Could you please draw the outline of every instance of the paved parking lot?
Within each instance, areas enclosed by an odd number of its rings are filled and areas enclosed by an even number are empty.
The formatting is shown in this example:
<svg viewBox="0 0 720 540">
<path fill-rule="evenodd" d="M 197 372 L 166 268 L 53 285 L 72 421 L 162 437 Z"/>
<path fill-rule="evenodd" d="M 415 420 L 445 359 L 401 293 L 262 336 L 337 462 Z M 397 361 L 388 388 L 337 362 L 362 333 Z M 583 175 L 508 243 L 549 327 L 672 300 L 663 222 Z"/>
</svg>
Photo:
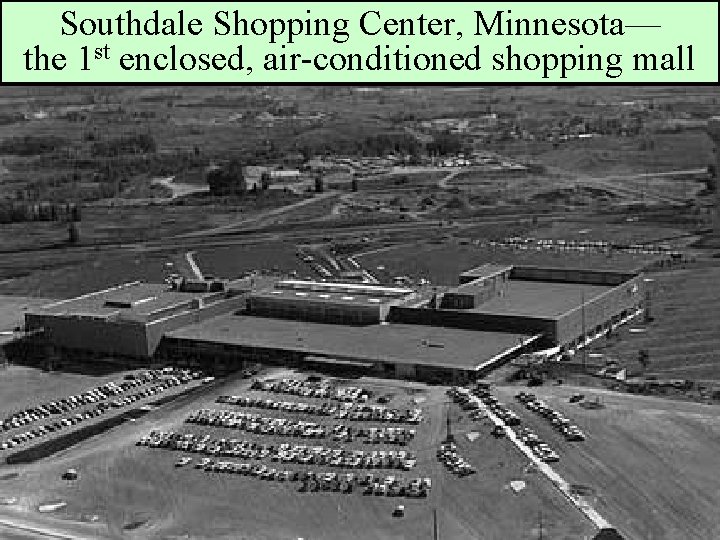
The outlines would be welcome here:
<svg viewBox="0 0 720 540">
<path fill-rule="evenodd" d="M 593 530 L 543 479 L 523 473 L 527 461 L 506 441 L 496 440 L 482 423 L 470 419 L 455 405 L 450 406 L 444 388 L 406 382 L 370 379 L 330 380 L 334 387 L 360 387 L 370 391 L 364 403 L 251 389 L 251 380 L 237 377 L 212 385 L 202 392 L 163 406 L 141 418 L 83 442 L 50 459 L 22 467 L 7 468 L 20 476 L 0 481 L 0 495 L 15 495 L 19 506 L 33 513 L 41 502 L 61 500 L 68 503 L 58 516 L 83 523 L 99 539 L 114 531 L 132 530 L 137 538 L 178 535 L 236 539 L 238 529 L 248 538 L 418 538 L 432 534 L 434 512 L 442 537 L 464 539 L 510 533 L 513 538 L 534 538 L 539 510 L 543 511 L 546 533 L 574 540 Z M 325 438 L 241 430 L 236 427 L 186 422 L 200 410 L 231 410 L 234 423 L 241 413 L 255 415 L 276 422 L 312 422 L 325 429 Z M 438 460 L 438 450 L 445 433 L 448 410 L 454 422 L 458 453 L 477 473 L 461 477 Z M 347 407 L 404 413 L 420 408 L 423 417 L 417 425 L 390 420 L 394 415 L 363 418 L 335 417 Z M 136 444 L 152 433 L 173 434 L 180 450 Z M 228 396 L 245 397 L 261 402 L 296 403 L 302 406 L 254 407 L 225 402 Z M 263 375 L 274 380 L 312 376 L 280 370 Z M 516 495 L 507 486 L 516 476 L 526 478 L 527 489 Z M 414 436 L 401 444 L 391 442 L 398 432 L 389 430 L 415 430 Z M 76 468 L 80 477 L 74 482 L 63 481 L 59 476 L 69 468 Z M 410 469 L 392 468 L 411 456 L 416 459 Z M 471 443 L 463 434 L 480 429 L 480 438 Z M 313 456 L 312 463 L 293 463 L 294 456 Z M 392 517 L 398 504 L 405 505 L 405 517 Z"/>
</svg>

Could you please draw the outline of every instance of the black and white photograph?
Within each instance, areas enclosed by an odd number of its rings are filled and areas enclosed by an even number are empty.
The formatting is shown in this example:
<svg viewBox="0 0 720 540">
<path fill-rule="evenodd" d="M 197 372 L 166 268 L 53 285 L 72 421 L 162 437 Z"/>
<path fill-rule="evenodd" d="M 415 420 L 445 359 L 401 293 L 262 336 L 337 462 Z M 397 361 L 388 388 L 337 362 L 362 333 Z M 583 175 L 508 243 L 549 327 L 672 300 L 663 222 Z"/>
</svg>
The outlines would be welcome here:
<svg viewBox="0 0 720 540">
<path fill-rule="evenodd" d="M 542 85 L 514 86 L 153 86 L 4 86 L 0 88 L 0 540 L 135 540 L 711 540 L 720 538 L 720 201 L 717 187 L 720 110 L 718 86 Z"/>
</svg>

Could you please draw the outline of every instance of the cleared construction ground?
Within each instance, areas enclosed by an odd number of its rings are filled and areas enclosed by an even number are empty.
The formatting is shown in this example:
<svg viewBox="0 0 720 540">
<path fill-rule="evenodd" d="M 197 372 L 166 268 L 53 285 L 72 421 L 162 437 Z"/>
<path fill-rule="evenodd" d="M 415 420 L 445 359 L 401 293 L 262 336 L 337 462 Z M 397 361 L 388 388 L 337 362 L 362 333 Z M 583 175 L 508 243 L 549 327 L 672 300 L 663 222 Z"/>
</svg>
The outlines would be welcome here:
<svg viewBox="0 0 720 540">
<path fill-rule="evenodd" d="M 653 280 L 649 288 L 652 298 L 651 314 L 653 318 L 652 322 L 643 326 L 643 331 L 631 333 L 625 330 L 619 340 L 613 341 L 601 350 L 610 356 L 633 361 L 641 348 L 648 351 L 650 362 L 646 375 L 654 374 L 661 378 L 717 381 L 720 377 L 720 326 L 717 321 L 720 310 L 720 291 L 717 286 L 720 281 L 720 266 L 682 269 L 649 275 Z"/>
</svg>

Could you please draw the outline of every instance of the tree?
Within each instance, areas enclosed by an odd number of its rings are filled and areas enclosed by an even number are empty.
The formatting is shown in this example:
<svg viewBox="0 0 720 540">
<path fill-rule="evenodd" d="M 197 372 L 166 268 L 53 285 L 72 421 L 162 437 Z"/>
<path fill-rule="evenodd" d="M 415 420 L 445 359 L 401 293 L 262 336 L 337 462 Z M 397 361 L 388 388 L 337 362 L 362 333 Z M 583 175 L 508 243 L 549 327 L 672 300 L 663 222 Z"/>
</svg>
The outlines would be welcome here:
<svg viewBox="0 0 720 540">
<path fill-rule="evenodd" d="M 208 172 L 206 178 L 210 189 L 210 193 L 215 196 L 220 196 L 237 194 L 241 194 L 246 191 L 246 187 L 243 172 L 243 166 L 238 160 L 232 160 L 222 167 L 215 167 Z"/>
<path fill-rule="evenodd" d="M 71 245 L 75 245 L 79 243 L 79 230 L 75 222 L 70 222 L 68 225 L 68 241 Z"/>
<path fill-rule="evenodd" d="M 70 205 L 70 221 L 75 222 L 80 222 L 82 219 L 82 217 L 80 205 L 75 203 L 75 204 Z"/>
<path fill-rule="evenodd" d="M 318 193 L 323 193 L 324 191 L 324 182 L 322 176 L 323 175 L 318 174 L 315 178 L 315 192 Z"/>
<path fill-rule="evenodd" d="M 642 349 L 638 351 L 638 361 L 642 367 L 643 369 L 647 369 L 648 365 L 649 367 L 650 361 L 649 353 L 646 349 Z"/>
<path fill-rule="evenodd" d="M 357 177 L 353 176 L 351 183 L 351 191 L 353 192 L 357 192 L 358 190 L 358 181 Z"/>
<path fill-rule="evenodd" d="M 708 177 L 705 182 L 706 184 L 706 188 L 709 193 L 715 193 L 717 190 L 717 172 L 715 164 L 709 164 L 707 168 L 708 173 Z"/>
</svg>

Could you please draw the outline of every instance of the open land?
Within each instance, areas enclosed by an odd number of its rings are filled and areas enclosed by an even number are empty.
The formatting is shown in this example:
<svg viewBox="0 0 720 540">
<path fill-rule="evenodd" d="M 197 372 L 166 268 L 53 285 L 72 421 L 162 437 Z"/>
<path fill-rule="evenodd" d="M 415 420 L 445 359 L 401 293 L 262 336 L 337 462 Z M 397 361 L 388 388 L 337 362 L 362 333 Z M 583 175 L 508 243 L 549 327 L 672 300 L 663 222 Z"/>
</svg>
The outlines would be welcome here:
<svg viewBox="0 0 720 540">
<path fill-rule="evenodd" d="M 625 330 L 616 338 L 600 345 L 597 350 L 606 355 L 619 358 L 632 366 L 639 350 L 647 350 L 650 360 L 646 374 L 672 379 L 717 380 L 720 376 L 720 336 L 716 314 L 720 308 L 720 295 L 716 286 L 720 279 L 720 267 L 714 266 L 706 268 L 689 268 L 651 274 L 650 292 L 652 300 L 651 314 L 652 322 L 633 326 L 641 328 L 641 332 Z"/>
<path fill-rule="evenodd" d="M 496 388 L 497 396 L 520 415 L 523 421 L 560 453 L 560 461 L 553 466 L 571 483 L 586 487 L 595 508 L 609 519 L 628 538 L 648 539 L 713 538 L 720 532 L 720 522 L 711 508 L 718 503 L 718 479 L 708 472 L 718 468 L 718 437 L 720 422 L 715 406 L 671 401 L 656 397 L 623 395 L 615 392 L 568 386 L 541 387 L 529 389 L 516 386 Z M 558 410 L 582 429 L 588 438 L 580 443 L 567 443 L 546 419 L 528 411 L 512 398 L 520 390 L 531 391 L 551 407 Z M 567 401 L 576 392 L 584 393 L 586 400 L 600 399 L 603 409 L 587 409 Z"/>
</svg>

